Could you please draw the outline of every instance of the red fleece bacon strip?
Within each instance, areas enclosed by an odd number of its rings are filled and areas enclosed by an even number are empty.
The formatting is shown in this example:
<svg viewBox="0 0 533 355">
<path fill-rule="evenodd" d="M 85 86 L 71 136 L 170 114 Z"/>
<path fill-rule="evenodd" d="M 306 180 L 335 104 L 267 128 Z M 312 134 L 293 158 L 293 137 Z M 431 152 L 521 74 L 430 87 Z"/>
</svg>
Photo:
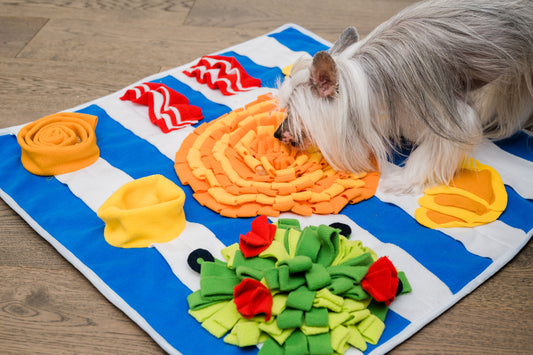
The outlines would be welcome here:
<svg viewBox="0 0 533 355">
<path fill-rule="evenodd" d="M 253 77 L 249 75 L 235 58 L 222 56 L 202 56 L 197 64 L 193 66 L 188 70 L 182 71 L 185 75 L 196 78 L 199 83 L 206 84 L 212 89 L 218 89 L 226 96 L 234 94 L 252 89 L 261 87 L 261 80 Z"/>
<path fill-rule="evenodd" d="M 191 105 L 186 97 L 163 84 L 147 82 L 128 90 L 120 99 L 124 101 L 127 100 L 150 107 L 149 108 L 149 115 L 150 121 L 158 126 L 165 133 L 185 127 L 196 123 L 204 117 L 199 107 Z"/>
</svg>

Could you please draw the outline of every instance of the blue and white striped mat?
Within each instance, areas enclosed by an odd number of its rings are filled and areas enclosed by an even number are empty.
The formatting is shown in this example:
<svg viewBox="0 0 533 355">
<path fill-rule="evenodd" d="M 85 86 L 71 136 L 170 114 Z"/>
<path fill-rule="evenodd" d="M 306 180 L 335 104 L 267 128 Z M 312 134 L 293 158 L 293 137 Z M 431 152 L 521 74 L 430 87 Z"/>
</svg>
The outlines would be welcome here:
<svg viewBox="0 0 533 355">
<path fill-rule="evenodd" d="M 251 219 L 230 219 L 222 217 L 197 203 L 189 186 L 182 186 L 174 170 L 174 159 L 181 142 L 195 127 L 191 127 L 165 134 L 148 120 L 148 107 L 119 100 L 127 89 L 147 81 L 163 83 L 189 98 L 190 104 L 201 107 L 205 117 L 203 122 L 212 120 L 255 99 L 262 94 L 275 91 L 276 81 L 282 74 L 281 70 L 303 55 L 309 56 L 332 45 L 299 26 L 287 24 L 270 33 L 215 54 L 235 57 L 250 75 L 261 79 L 263 87 L 229 97 L 198 83 L 181 72 L 198 61 L 145 78 L 118 92 L 69 110 L 99 116 L 96 133 L 101 155 L 97 162 L 87 168 L 50 178 L 31 175 L 20 163 L 21 150 L 15 138 L 20 126 L 0 130 L 0 196 L 96 286 L 98 290 L 147 332 L 168 353 L 195 354 L 199 343 L 215 354 L 239 354 L 245 351 L 207 333 L 196 320 L 189 316 L 186 296 L 198 287 L 198 276 L 193 274 L 179 257 L 190 249 L 205 245 L 215 249 L 238 242 L 239 234 L 249 231 Z M 360 240 L 380 256 L 388 256 L 399 270 L 405 271 L 413 289 L 412 293 L 400 296 L 392 304 L 386 320 L 386 330 L 377 346 L 370 346 L 366 353 L 384 353 L 403 341 L 485 281 L 516 255 L 533 235 L 533 137 L 522 133 L 496 144 L 487 142 L 477 151 L 477 160 L 498 170 L 506 186 L 509 205 L 498 221 L 480 227 L 432 230 L 419 225 L 414 218 L 417 196 L 400 197 L 386 194 L 379 189 L 373 198 L 347 207 L 338 215 L 304 217 L 285 214 L 281 217 L 298 218 L 303 226 L 345 222 L 353 228 L 352 239 Z M 104 223 L 96 215 L 97 208 L 118 188 L 129 181 L 154 174 L 161 174 L 183 188 L 186 194 L 185 213 L 188 222 L 185 230 L 176 243 L 140 249 L 122 249 L 108 245 L 103 237 Z M 360 353 L 351 347 L 348 353 Z"/>
</svg>

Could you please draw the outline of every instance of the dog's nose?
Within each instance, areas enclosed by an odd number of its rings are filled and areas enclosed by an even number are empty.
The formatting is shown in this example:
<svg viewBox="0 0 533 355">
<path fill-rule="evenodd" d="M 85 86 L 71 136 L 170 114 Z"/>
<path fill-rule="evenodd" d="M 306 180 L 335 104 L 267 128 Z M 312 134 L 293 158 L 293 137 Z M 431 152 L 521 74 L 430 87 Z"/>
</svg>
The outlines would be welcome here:
<svg viewBox="0 0 533 355">
<path fill-rule="evenodd" d="M 282 135 L 282 131 L 281 126 L 275 131 L 274 136 L 276 139 L 281 140 Z"/>
<path fill-rule="evenodd" d="M 297 144 L 291 134 L 280 126 L 274 133 L 274 137 L 280 141 L 285 144 L 290 144 L 296 148 Z"/>
</svg>

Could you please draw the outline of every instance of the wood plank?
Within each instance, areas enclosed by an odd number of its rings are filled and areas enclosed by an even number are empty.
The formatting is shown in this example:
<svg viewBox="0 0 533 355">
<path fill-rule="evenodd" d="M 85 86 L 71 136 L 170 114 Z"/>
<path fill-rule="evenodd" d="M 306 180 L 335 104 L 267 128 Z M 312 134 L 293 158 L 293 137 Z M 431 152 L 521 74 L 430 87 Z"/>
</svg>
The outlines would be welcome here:
<svg viewBox="0 0 533 355">
<path fill-rule="evenodd" d="M 0 103 L 0 128 L 30 122 L 45 115 L 68 109 L 114 92 L 147 76 L 159 72 L 160 66 L 151 64 L 140 65 L 132 64 L 128 66 L 115 63 L 104 64 L 94 63 L 87 63 L 83 59 L 69 62 L 52 60 L 37 60 L 21 58 L 13 59 L 0 57 L 0 95 L 2 99 Z"/>
<path fill-rule="evenodd" d="M 5 97 L 0 105 L 0 112 L 5 112 L 0 120 L 0 126 L 4 127 L 8 124 L 12 124 L 13 120 L 9 118 L 9 107 L 21 107 L 23 111 L 35 112 L 37 113 L 32 120 L 39 118 L 42 112 L 48 112 L 49 114 L 61 111 L 106 95 L 114 91 L 113 88 L 103 86 L 99 84 L 87 83 L 82 86 L 58 80 L 54 80 L 31 77 L 22 78 L 19 82 L 0 77 L 0 83 L 3 87 L 1 91 L 10 91 L 10 95 Z"/>
<path fill-rule="evenodd" d="M 63 354 L 72 353 L 95 354 L 160 354 L 164 353 L 156 343 L 149 340 L 141 329 L 127 318 L 117 309 L 109 305 L 96 289 L 77 272 L 68 272 L 48 269 L 45 273 L 40 269 L 1 266 L 0 278 L 0 340 L 3 354 L 25 354 L 46 353 Z"/>
<path fill-rule="evenodd" d="M 75 61 L 51 60 L 36 60 L 29 58 L 0 58 L 0 76 L 8 78 L 40 78 L 48 80 L 53 80 L 65 82 L 82 86 L 87 83 L 98 84 L 108 87 L 124 86 L 138 80 L 143 77 L 157 73 L 160 69 L 160 65 L 156 63 L 149 65 L 140 65 L 132 64 L 125 66 L 120 63 L 107 63 L 99 65 L 95 63 L 87 63 L 82 57 Z"/>
<path fill-rule="evenodd" d="M 161 27 L 158 22 L 150 19 L 123 21 L 119 23 L 110 23 L 104 20 L 86 20 L 52 19 L 40 32 L 32 42 L 18 54 L 20 58 L 63 61 L 83 61 L 87 63 L 119 63 L 126 68 L 130 65 L 152 65 L 156 63 L 161 66 L 174 67 L 188 63 L 201 56 L 213 52 L 258 36 L 263 32 L 257 29 L 233 29 L 229 28 L 217 29 L 206 27 L 196 27 L 172 25 Z"/>
<path fill-rule="evenodd" d="M 46 23 L 48 19 L 40 17 L 22 17 L 0 16 L 0 57 L 15 57 L 29 42 Z"/>
<path fill-rule="evenodd" d="M 83 0 L 11 0 L 7 2 L 0 3 L 0 13 L 13 16 L 27 16 L 53 18 L 67 18 L 76 19 L 99 18 L 106 17 L 115 21 L 119 21 L 124 18 L 139 17 L 137 18 L 162 16 L 169 20 L 173 18 L 178 19 L 187 14 L 194 2 L 190 0 L 175 2 L 171 2 L 164 0 L 139 1 L 119 0 L 103 0 L 99 1 Z"/>
</svg>

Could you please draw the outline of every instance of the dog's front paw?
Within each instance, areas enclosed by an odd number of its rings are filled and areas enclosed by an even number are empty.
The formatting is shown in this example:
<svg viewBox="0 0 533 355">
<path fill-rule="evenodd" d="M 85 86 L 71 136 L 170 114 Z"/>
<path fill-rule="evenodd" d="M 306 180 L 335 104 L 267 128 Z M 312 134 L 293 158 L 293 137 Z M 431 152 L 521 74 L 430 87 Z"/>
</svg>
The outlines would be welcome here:
<svg viewBox="0 0 533 355">
<path fill-rule="evenodd" d="M 422 193 L 426 187 L 424 182 L 414 179 L 407 174 L 406 175 L 405 169 L 392 164 L 382 169 L 378 189 L 384 193 L 398 195 L 414 195 Z"/>
<path fill-rule="evenodd" d="M 384 193 L 398 195 L 416 195 L 421 193 L 424 191 L 424 187 L 422 187 L 417 184 L 410 184 L 400 179 L 393 179 L 389 178 L 387 179 L 381 179 L 379 186 L 379 190 Z"/>
</svg>

